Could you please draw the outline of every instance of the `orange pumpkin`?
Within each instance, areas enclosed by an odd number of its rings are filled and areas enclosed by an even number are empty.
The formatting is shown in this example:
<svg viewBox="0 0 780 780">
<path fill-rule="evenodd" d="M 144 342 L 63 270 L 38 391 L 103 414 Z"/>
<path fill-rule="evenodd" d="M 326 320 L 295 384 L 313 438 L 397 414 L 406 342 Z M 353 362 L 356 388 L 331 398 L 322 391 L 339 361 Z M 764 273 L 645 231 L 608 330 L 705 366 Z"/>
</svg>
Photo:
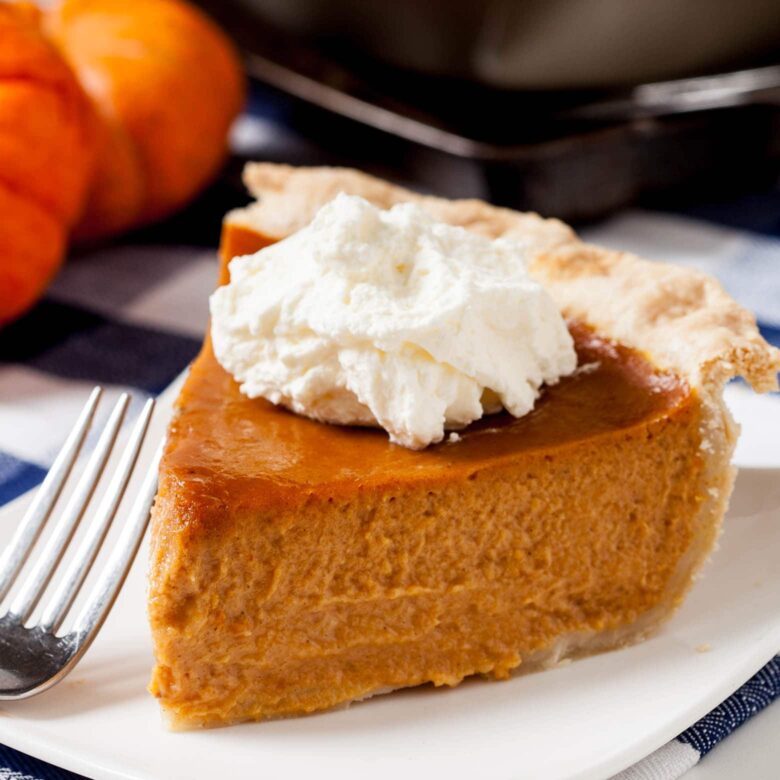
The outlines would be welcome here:
<svg viewBox="0 0 780 780">
<path fill-rule="evenodd" d="M 244 78 L 236 52 L 224 34 L 196 8 L 178 0 L 61 0 L 47 16 L 47 30 L 79 77 L 101 120 L 96 171 L 82 218 L 73 236 L 86 241 L 101 238 L 161 218 L 181 207 L 216 174 L 225 157 L 227 133 L 244 100 Z"/>
<path fill-rule="evenodd" d="M 0 5 L 0 324 L 18 316 L 38 298 L 62 261 L 68 230 L 79 215 L 92 169 L 93 145 L 89 104 L 71 71 L 58 52 L 39 32 L 37 11 L 30 4 L 4 4 Z"/>
</svg>

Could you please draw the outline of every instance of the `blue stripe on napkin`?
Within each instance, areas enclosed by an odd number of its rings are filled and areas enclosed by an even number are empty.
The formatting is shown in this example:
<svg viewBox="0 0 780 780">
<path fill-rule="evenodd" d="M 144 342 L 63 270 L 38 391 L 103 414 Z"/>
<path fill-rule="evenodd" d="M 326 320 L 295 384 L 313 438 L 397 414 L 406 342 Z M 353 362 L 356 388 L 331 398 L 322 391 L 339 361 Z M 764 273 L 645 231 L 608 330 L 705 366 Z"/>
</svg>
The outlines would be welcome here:
<svg viewBox="0 0 780 780">
<path fill-rule="evenodd" d="M 742 230 L 776 237 L 780 236 L 780 190 L 773 189 L 763 193 L 755 193 L 744 195 L 734 200 L 692 205 L 674 210 L 674 213 Z"/>
<path fill-rule="evenodd" d="M 46 475 L 46 471 L 38 466 L 24 461 L 0 450 L 0 506 L 8 502 L 39 484 Z"/>
<path fill-rule="evenodd" d="M 780 348 L 780 328 L 775 327 L 759 322 L 759 328 L 764 339 L 773 345 Z"/>
<path fill-rule="evenodd" d="M 83 776 L 79 775 L 26 755 L 0 744 L 0 780 L 84 780 Z"/>
<path fill-rule="evenodd" d="M 754 715 L 762 710 L 780 696 L 780 656 L 779 654 L 730 697 L 695 724 L 677 737 L 678 741 L 691 745 L 701 756 L 705 755 L 730 734 Z"/>
<path fill-rule="evenodd" d="M 780 347 L 780 328 L 776 328 L 771 325 L 767 325 L 762 322 L 758 322 L 758 328 L 761 332 L 761 335 L 771 344 L 777 347 Z"/>
<path fill-rule="evenodd" d="M 52 300 L 44 300 L 27 315 L 0 331 L 0 363 L 18 363 L 63 378 L 134 387 L 158 395 L 181 372 L 197 353 L 201 344 L 200 340 L 117 320 L 109 320 L 93 311 Z"/>
</svg>

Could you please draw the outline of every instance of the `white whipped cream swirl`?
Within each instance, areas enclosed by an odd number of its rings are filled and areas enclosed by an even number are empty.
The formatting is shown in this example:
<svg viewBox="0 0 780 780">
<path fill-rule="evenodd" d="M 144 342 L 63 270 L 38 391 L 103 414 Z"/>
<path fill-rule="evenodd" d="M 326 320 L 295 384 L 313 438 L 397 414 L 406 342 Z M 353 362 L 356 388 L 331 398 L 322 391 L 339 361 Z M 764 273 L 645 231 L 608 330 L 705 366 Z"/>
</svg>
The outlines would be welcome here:
<svg viewBox="0 0 780 780">
<path fill-rule="evenodd" d="M 442 440 L 446 429 L 457 429 L 503 407 L 517 417 L 531 411 L 543 385 L 575 371 L 576 356 L 566 324 L 550 296 L 526 271 L 526 253 L 521 242 L 489 239 L 435 220 L 415 204 L 401 204 L 383 212 L 359 197 L 341 195 L 322 207 L 309 226 L 254 255 L 236 258 L 230 264 L 230 282 L 211 295 L 212 337 L 216 357 L 249 398 L 261 397 L 317 420 L 337 424 L 381 425 L 395 443 L 417 449 Z"/>
</svg>

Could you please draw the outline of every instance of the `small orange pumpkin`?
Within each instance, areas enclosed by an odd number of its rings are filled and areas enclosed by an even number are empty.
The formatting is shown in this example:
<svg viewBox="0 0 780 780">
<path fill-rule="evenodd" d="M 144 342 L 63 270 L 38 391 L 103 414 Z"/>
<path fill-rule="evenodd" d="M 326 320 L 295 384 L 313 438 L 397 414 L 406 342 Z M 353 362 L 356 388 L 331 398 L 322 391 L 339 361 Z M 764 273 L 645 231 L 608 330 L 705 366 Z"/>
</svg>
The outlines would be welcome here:
<svg viewBox="0 0 780 780">
<path fill-rule="evenodd" d="M 96 240 L 158 219 L 180 208 L 216 174 L 226 155 L 228 128 L 244 103 L 245 81 L 237 55 L 228 38 L 196 8 L 180 0 L 62 0 L 47 14 L 47 31 L 70 63 L 93 102 L 100 121 L 96 171 L 83 216 L 73 235 L 80 240 Z"/>
<path fill-rule="evenodd" d="M 58 52 L 42 35 L 38 26 L 39 14 L 31 4 L 4 4 L 0 5 L 0 324 L 14 318 L 24 311 L 38 298 L 61 263 L 68 231 L 79 215 L 92 170 L 93 148 L 91 111 L 88 102 L 74 76 Z"/>
</svg>

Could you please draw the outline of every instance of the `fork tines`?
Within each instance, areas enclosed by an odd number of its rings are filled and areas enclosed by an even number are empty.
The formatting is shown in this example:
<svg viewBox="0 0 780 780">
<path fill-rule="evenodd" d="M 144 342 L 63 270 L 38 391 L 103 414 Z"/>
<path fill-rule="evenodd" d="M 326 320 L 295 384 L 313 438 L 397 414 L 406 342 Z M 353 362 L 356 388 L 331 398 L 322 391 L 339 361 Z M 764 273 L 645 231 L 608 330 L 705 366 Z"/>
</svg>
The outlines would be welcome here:
<svg viewBox="0 0 780 780">
<path fill-rule="evenodd" d="M 106 465 L 120 433 L 130 400 L 129 393 L 122 393 L 115 404 L 76 484 L 41 551 L 20 583 L 3 620 L 25 625 L 38 605 L 63 558 L 106 470 Z M 57 632 L 71 608 L 99 552 L 122 500 L 146 435 L 155 401 L 149 398 L 144 405 L 89 526 L 53 594 L 47 600 L 35 628 L 51 634 Z M 0 601 L 7 597 L 17 582 L 59 500 L 92 425 L 102 393 L 101 387 L 94 387 L 78 419 L 0 560 Z M 114 600 L 142 538 L 156 486 L 156 466 L 158 453 L 122 532 L 93 590 L 75 621 L 71 633 L 87 640 L 89 634 L 98 628 Z"/>
</svg>

